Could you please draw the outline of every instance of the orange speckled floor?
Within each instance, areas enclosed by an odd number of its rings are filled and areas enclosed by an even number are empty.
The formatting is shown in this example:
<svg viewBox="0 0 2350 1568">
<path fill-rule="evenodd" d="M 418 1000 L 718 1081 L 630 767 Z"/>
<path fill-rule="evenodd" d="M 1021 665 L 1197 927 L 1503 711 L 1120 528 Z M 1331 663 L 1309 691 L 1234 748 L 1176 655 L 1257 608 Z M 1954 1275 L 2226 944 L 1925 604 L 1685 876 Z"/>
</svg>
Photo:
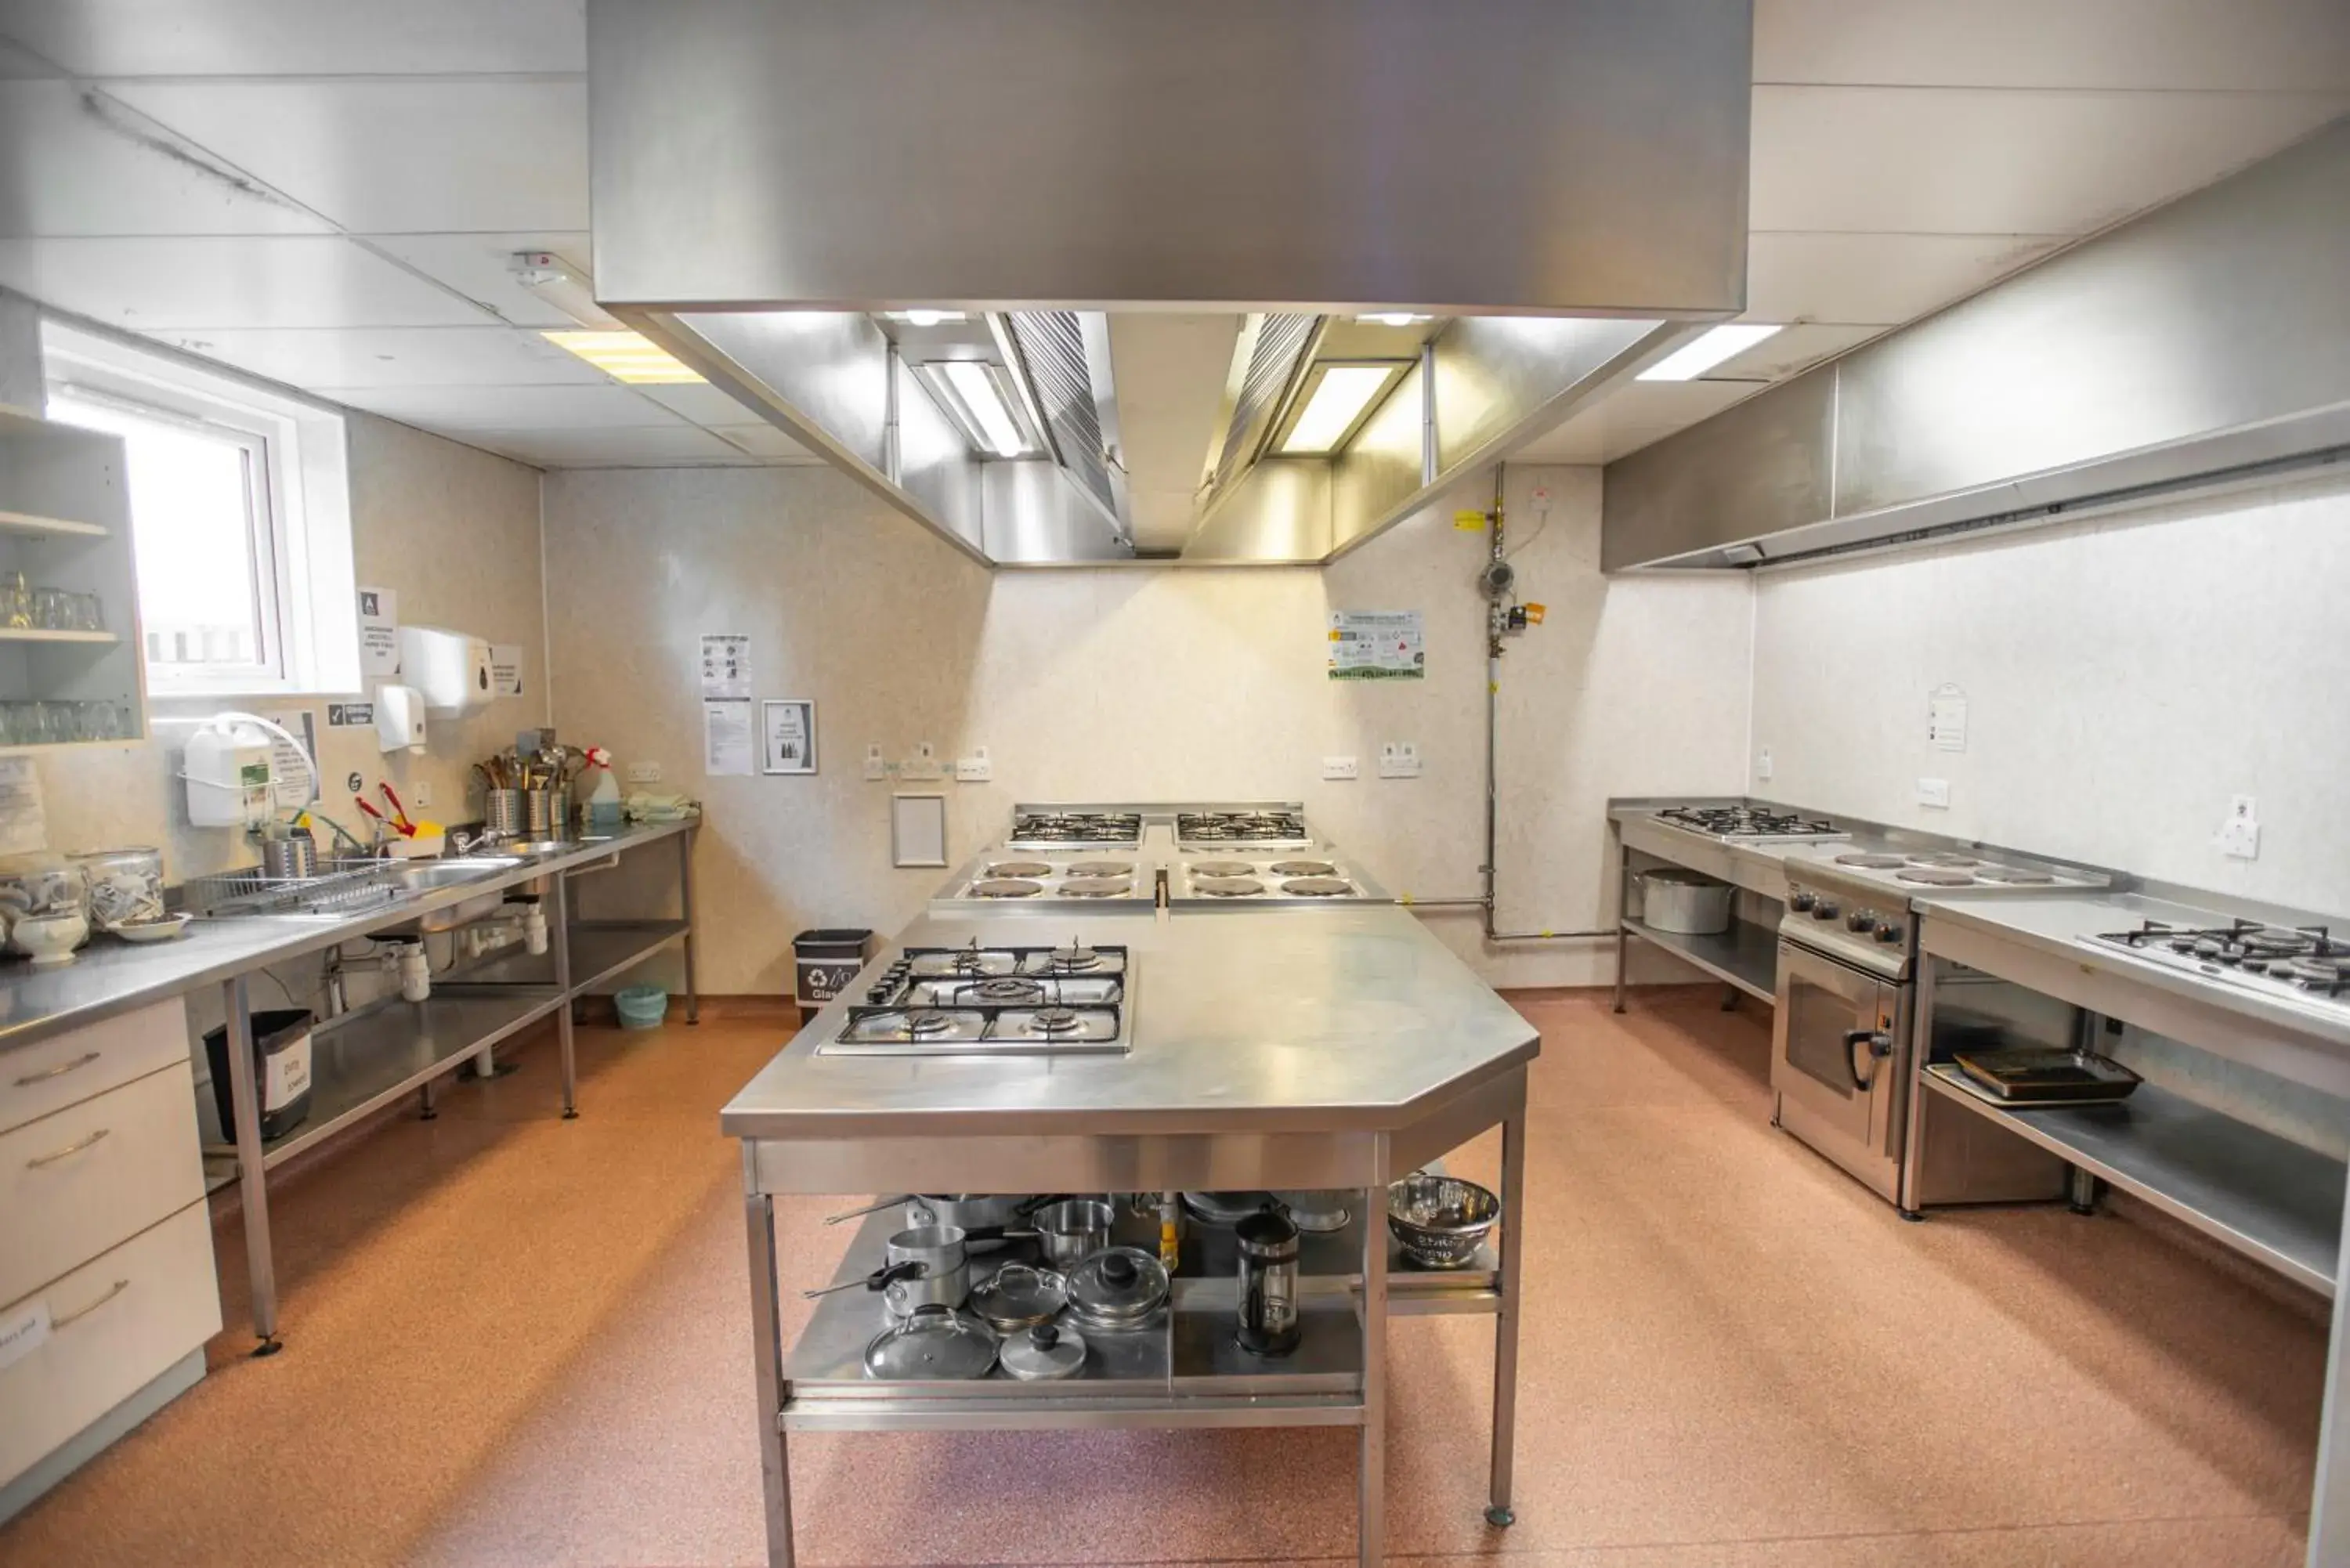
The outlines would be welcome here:
<svg viewBox="0 0 2350 1568">
<path fill-rule="evenodd" d="M 1431 1567 L 1495 1555 L 1518 1568 L 1700 1568 L 2299 1563 L 2326 1326 L 2321 1307 L 2130 1208 L 2088 1220 L 2054 1209 L 1944 1214 L 1913 1226 L 1767 1124 L 1767 1012 L 1719 1012 L 1711 989 L 1650 991 L 1617 1019 L 1598 992 L 1520 996 L 1546 1041 L 1534 1076 L 1517 1527 L 1499 1532 L 1482 1522 L 1488 1323 L 1423 1318 L 1392 1327 L 1391 1561 Z M 0 1532 L 0 1564 L 708 1564 L 763 1560 L 736 1158 L 713 1113 L 780 1041 L 779 1024 L 735 1018 L 639 1036 L 584 1029 L 583 1118 L 554 1119 L 551 1048 L 530 1048 L 511 1078 L 446 1091 L 438 1121 L 396 1120 L 274 1191 L 286 1352 L 265 1362 L 243 1357 L 241 1238 L 232 1219 L 217 1238 L 230 1318 L 206 1382 Z M 829 1437 L 792 1445 L 802 1562 L 813 1564 L 1352 1562 L 1354 1437 L 1346 1431 Z M 821 1226 L 827 1200 L 785 1209 L 785 1286 L 821 1282 L 850 1232 Z M 1492 1138 L 1455 1157 L 1461 1172 L 1492 1179 Z"/>
</svg>

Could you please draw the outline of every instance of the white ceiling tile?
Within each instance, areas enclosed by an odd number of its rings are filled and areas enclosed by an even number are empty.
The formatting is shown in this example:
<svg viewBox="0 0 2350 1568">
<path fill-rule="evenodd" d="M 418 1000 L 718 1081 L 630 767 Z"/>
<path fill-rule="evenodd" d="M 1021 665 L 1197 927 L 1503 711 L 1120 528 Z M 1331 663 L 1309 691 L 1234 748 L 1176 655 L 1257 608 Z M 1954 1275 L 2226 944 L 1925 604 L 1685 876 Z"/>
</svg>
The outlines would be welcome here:
<svg viewBox="0 0 2350 1568">
<path fill-rule="evenodd" d="M 57 235 L 325 234 L 332 226 L 214 161 L 130 109 L 76 83 L 58 80 L 0 80 L 0 145 L 14 151 L 0 165 L 0 236 Z"/>
<path fill-rule="evenodd" d="M 825 460 L 807 449 L 784 430 L 770 424 L 730 425 L 716 430 L 715 433 L 745 452 L 761 458 L 788 462 L 821 462 Z"/>
<path fill-rule="evenodd" d="M 453 386 L 516 386 L 536 384 L 609 385 L 608 378 L 594 367 L 545 341 L 534 332 L 502 327 L 319 329 L 158 332 L 154 336 L 174 347 L 304 389 Z"/>
<path fill-rule="evenodd" d="M 745 425 L 765 425 L 765 416 L 740 401 L 717 386 L 705 382 L 642 386 L 639 389 L 648 397 L 693 422 L 710 428 Z"/>
<path fill-rule="evenodd" d="M 2203 184 L 2280 148 L 2350 109 L 2350 95 L 2066 92 L 1758 86 L 1753 99 L 1750 223 L 1754 229 L 2043 235 L 2086 233 Z"/>
<path fill-rule="evenodd" d="M 1758 321 L 1808 321 L 1877 325 L 1905 323 L 1964 297 L 2069 242 L 2067 236 L 1772 233 L 1755 232 L 1749 235 L 1748 317 Z"/>
<path fill-rule="evenodd" d="M 565 429 L 580 430 L 671 425 L 682 427 L 685 423 L 629 387 L 607 381 L 600 385 L 467 385 L 318 388 L 321 396 L 425 429 L 515 431 Z"/>
<path fill-rule="evenodd" d="M 455 80 L 452 79 L 209 82 L 136 82 L 112 85 L 109 91 L 353 233 L 371 234 L 525 230 L 583 230 L 589 226 L 585 82 L 550 79 Z"/>
<path fill-rule="evenodd" d="M 517 326 L 559 329 L 578 327 L 579 323 L 517 282 L 510 264 L 515 253 L 548 250 L 585 273 L 591 265 L 590 235 L 585 232 L 554 231 L 490 233 L 360 235 L 369 244 L 462 294 Z"/>
<path fill-rule="evenodd" d="M 1594 404 L 1510 457 L 1513 462 L 1605 463 L 1705 419 L 1762 389 L 1758 383 L 1721 381 L 1646 382 L 1632 380 L 1622 383 Z"/>
<path fill-rule="evenodd" d="M 2152 88 L 2270 90 L 2350 90 L 2350 5 L 2330 0 L 1758 0 L 1754 14 L 1754 78 L 1757 82 L 1868 85 Z"/>
<path fill-rule="evenodd" d="M 0 16 L 0 30 L 78 75 L 92 76 L 579 72 L 585 70 L 584 0 L 10 0 Z"/>
<path fill-rule="evenodd" d="M 579 430 L 478 431 L 461 433 L 460 440 L 525 462 L 546 467 L 652 467 L 701 463 L 753 465 L 756 461 L 708 431 L 681 423 L 667 426 Z"/>
<path fill-rule="evenodd" d="M 1772 381 L 1788 377 L 1881 334 L 1886 328 L 1876 325 L 1802 324 L 1786 326 L 1760 343 L 1709 370 L 1706 379 L 1719 380 Z"/>
<path fill-rule="evenodd" d="M 339 236 L 302 236 L 0 239 L 0 283 L 46 303 L 142 333 L 184 328 L 447 326 L 482 325 L 484 318 L 475 307 Z"/>
</svg>

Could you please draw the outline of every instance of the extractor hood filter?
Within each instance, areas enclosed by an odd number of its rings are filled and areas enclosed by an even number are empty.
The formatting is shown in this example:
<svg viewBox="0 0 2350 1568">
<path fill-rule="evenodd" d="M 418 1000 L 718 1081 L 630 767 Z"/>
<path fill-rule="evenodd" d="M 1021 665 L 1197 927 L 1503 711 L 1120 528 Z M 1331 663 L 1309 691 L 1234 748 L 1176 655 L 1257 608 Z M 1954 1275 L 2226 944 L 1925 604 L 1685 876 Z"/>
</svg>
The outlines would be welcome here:
<svg viewBox="0 0 2350 1568">
<path fill-rule="evenodd" d="M 1097 318 L 1090 327 L 1084 313 L 1056 310 L 1012 312 L 1002 317 L 1014 354 L 1024 370 L 1058 464 L 1124 531 L 1123 483 L 1116 464 L 1114 431 L 1106 427 L 1106 417 L 1114 421 L 1114 389 L 1110 384 L 1106 329 Z"/>
</svg>

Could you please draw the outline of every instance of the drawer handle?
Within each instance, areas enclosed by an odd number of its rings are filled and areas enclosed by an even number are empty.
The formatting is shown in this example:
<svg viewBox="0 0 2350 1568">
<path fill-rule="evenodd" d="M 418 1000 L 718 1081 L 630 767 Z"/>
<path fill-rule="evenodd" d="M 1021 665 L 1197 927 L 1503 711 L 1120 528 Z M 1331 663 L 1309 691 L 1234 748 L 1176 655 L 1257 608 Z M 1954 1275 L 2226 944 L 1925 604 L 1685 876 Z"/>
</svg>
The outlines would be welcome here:
<svg viewBox="0 0 2350 1568">
<path fill-rule="evenodd" d="M 108 1137 L 110 1129 L 100 1127 L 76 1142 L 46 1155 L 26 1161 L 28 1168 L 39 1168 L 54 1164 L 88 1149 Z"/>
<path fill-rule="evenodd" d="M 22 1088 L 60 1076 L 98 1062 L 101 1055 L 100 1052 L 91 1051 L 75 1060 L 55 1065 L 42 1071 L 17 1077 L 14 1081 L 15 1086 Z"/>
<path fill-rule="evenodd" d="M 118 1279 L 107 1292 L 93 1301 L 69 1314 L 53 1318 L 50 1325 L 53 1331 L 64 1328 L 89 1314 L 114 1299 L 129 1288 L 130 1282 L 127 1279 Z"/>
</svg>

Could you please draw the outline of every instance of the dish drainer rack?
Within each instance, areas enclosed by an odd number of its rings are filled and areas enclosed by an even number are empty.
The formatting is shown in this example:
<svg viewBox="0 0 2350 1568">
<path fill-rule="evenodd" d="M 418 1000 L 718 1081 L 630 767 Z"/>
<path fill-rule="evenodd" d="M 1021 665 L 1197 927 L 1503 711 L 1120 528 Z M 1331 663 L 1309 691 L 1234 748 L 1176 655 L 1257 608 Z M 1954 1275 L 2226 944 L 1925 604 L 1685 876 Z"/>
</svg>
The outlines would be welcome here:
<svg viewBox="0 0 2350 1568">
<path fill-rule="evenodd" d="M 401 895 L 397 877 L 398 861 L 347 858 L 324 861 L 319 871 L 308 877 L 270 877 L 258 867 L 248 867 L 192 878 L 183 889 L 183 906 L 192 913 L 214 917 L 283 914 L 349 915 L 391 902 Z"/>
</svg>

